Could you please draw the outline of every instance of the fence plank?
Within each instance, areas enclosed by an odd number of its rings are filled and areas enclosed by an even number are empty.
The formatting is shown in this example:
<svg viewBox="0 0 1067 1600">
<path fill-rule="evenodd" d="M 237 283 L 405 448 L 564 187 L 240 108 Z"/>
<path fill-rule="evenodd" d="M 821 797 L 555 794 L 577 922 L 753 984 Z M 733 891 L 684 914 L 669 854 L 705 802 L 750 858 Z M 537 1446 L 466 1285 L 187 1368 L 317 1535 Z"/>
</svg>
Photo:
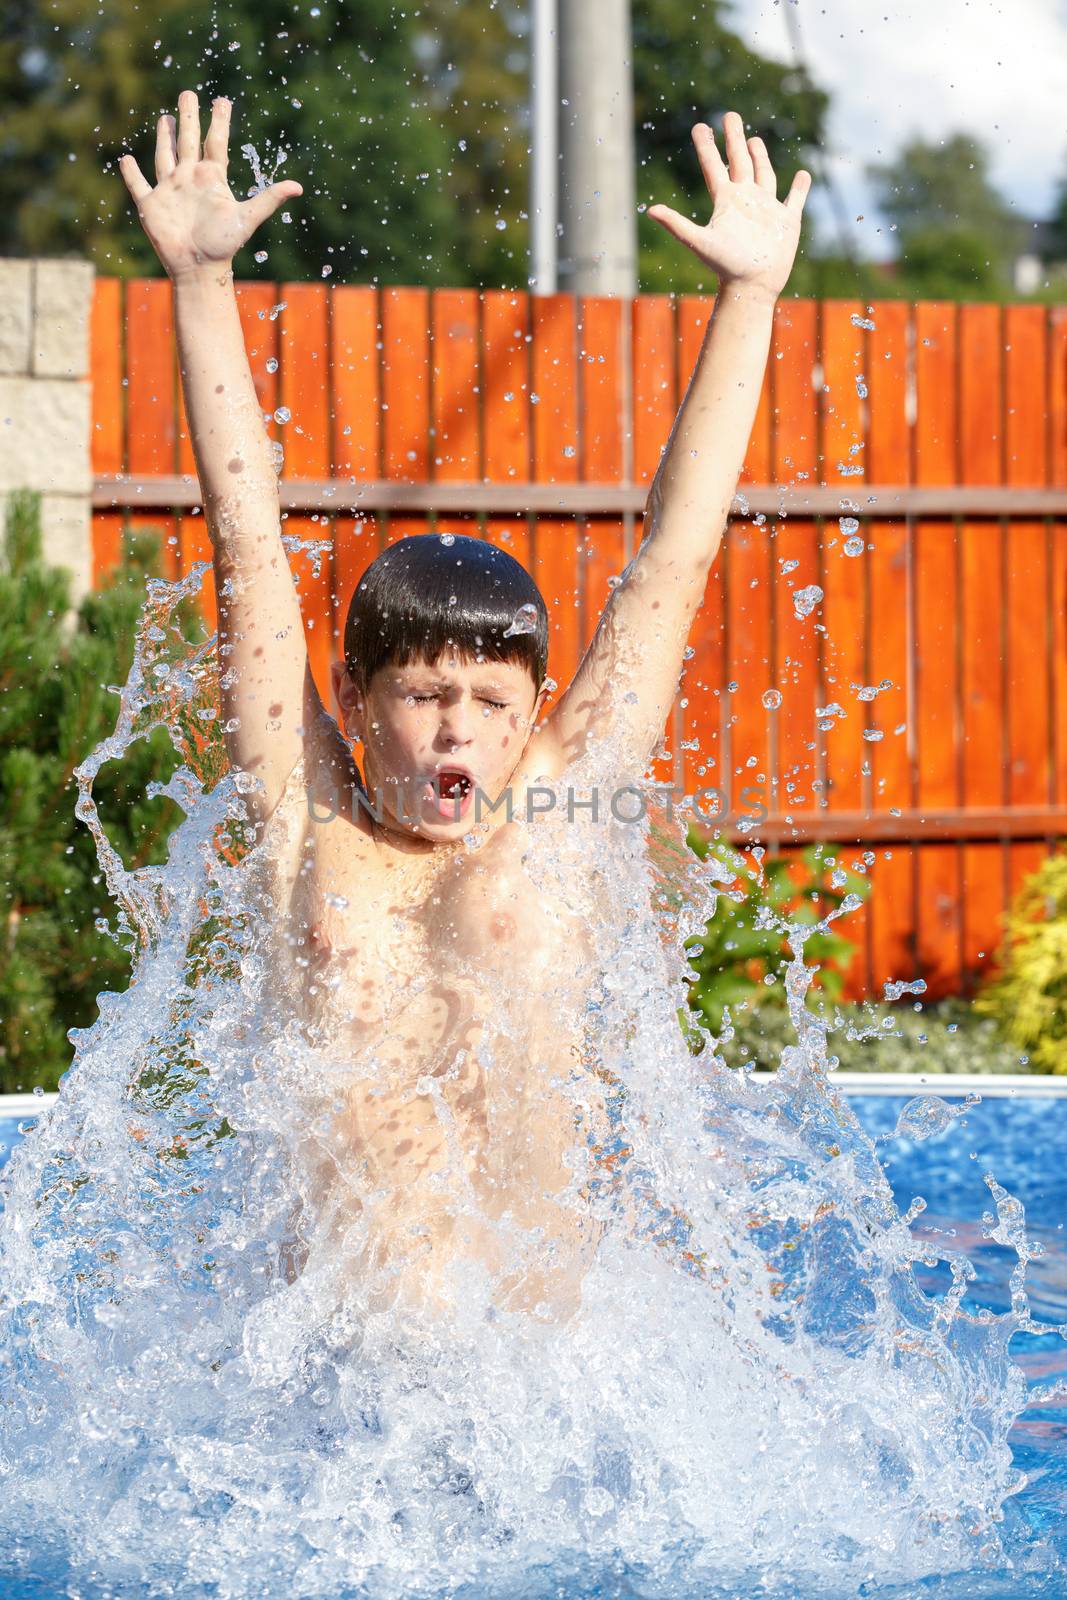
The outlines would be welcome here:
<svg viewBox="0 0 1067 1600">
<path fill-rule="evenodd" d="M 90 371 L 92 379 L 92 427 L 90 439 L 91 468 L 94 474 L 123 472 L 124 468 L 124 388 L 123 311 L 120 279 L 96 276 L 94 283 L 90 320 Z M 100 585 L 121 561 L 124 513 L 95 510 L 91 522 L 91 572 L 94 585 Z"/>
<path fill-rule="evenodd" d="M 726 709 L 731 732 L 728 774 L 723 774 L 730 812 L 735 818 L 751 815 L 760 805 L 769 806 L 775 773 L 770 744 L 770 724 L 775 715 L 763 702 L 774 685 L 772 628 L 773 562 L 769 523 L 741 516 L 731 525 L 723 545 L 726 603 Z M 771 410 L 769 377 L 765 377 L 737 492 L 743 496 L 745 483 L 768 481 L 771 461 Z"/>
<path fill-rule="evenodd" d="M 382 474 L 378 293 L 372 286 L 339 284 L 330 291 L 331 391 L 332 458 L 336 477 L 348 480 L 377 480 Z M 335 659 L 344 659 L 344 632 L 349 608 L 358 580 L 381 548 L 382 532 L 377 514 L 373 510 L 362 515 L 339 514 L 334 521 L 333 538 L 334 598 L 331 652 Z M 362 770 L 362 742 L 353 740 L 353 753 Z"/>
<path fill-rule="evenodd" d="M 172 286 L 168 278 L 150 280 L 134 279 L 126 281 L 125 308 L 127 376 L 128 380 L 126 458 L 131 474 L 169 474 L 176 471 L 176 407 Z M 179 570 L 177 518 L 163 514 L 130 514 L 130 528 L 156 530 L 160 537 L 160 570 L 165 578 L 176 579 Z"/>
<path fill-rule="evenodd" d="M 533 479 L 539 482 L 566 484 L 577 482 L 579 467 L 577 340 L 577 308 L 573 295 L 534 296 L 531 309 L 531 352 L 533 388 L 539 399 L 533 415 Z M 573 518 L 538 515 L 534 535 L 534 575 L 548 607 L 550 631 L 549 672 L 559 686 L 549 700 L 549 707 L 570 684 L 578 665 L 580 650 L 581 606 L 579 559 L 579 523 Z"/>
<path fill-rule="evenodd" d="M 280 290 L 285 306 L 279 321 L 281 403 L 292 415 L 283 425 L 284 457 L 283 475 L 288 478 L 313 477 L 328 474 L 331 468 L 330 400 L 327 363 L 329 344 L 327 287 L 323 284 L 285 283 Z M 331 553 L 323 552 L 317 561 L 308 551 L 290 553 L 290 564 L 296 578 L 312 672 L 325 705 L 331 706 L 330 667 L 334 626 L 333 609 L 334 579 Z M 288 516 L 282 525 L 287 536 L 320 543 L 331 538 L 328 516 Z"/>
<path fill-rule="evenodd" d="M 670 296 L 650 294 L 633 299 L 631 314 L 632 363 L 633 378 L 632 393 L 633 480 L 647 490 L 658 467 L 661 453 L 677 411 L 675 356 L 674 306 Z M 665 722 L 663 734 L 670 755 L 653 761 L 651 770 L 654 781 L 669 785 L 682 785 L 684 773 L 682 741 L 685 736 L 683 713 L 678 693 Z M 635 520 L 635 546 L 646 532 L 644 515 Z"/>
<path fill-rule="evenodd" d="M 683 697 L 688 701 L 683 713 L 683 736 L 685 744 L 697 747 L 684 750 L 682 782 L 687 795 L 705 787 L 724 789 L 722 809 L 726 809 L 729 777 L 727 741 L 724 737 L 725 713 L 725 539 L 710 573 L 703 601 L 690 638 L 691 655 L 683 677 Z M 715 305 L 711 296 L 682 295 L 678 307 L 676 337 L 679 401 L 689 385 Z M 705 813 L 713 813 L 716 808 L 710 799 L 701 805 Z"/>
<path fill-rule="evenodd" d="M 482 478 L 481 412 L 479 374 L 479 294 L 475 289 L 444 288 L 434 291 L 432 305 L 433 417 L 434 438 L 433 475 L 435 482 L 474 482 Z M 481 532 L 477 515 L 437 514 L 436 531 L 477 538 Z"/>
<path fill-rule="evenodd" d="M 860 808 L 870 805 L 868 745 L 863 736 L 865 706 L 855 695 L 865 680 L 865 645 L 868 634 L 866 591 L 866 547 L 856 558 L 847 553 L 839 518 L 826 520 L 822 529 L 823 646 L 822 703 L 841 705 L 845 715 L 835 717 L 825 735 L 826 792 L 831 810 Z M 857 301 L 824 301 L 821 310 L 820 352 L 824 383 L 820 395 L 821 482 L 840 488 L 840 506 L 847 515 L 862 507 L 857 491 L 866 477 L 864 417 L 856 382 L 864 368 L 863 305 Z M 868 989 L 870 916 L 869 903 L 849 916 L 842 929 L 857 947 L 846 973 L 846 995 L 856 998 Z"/>
<path fill-rule="evenodd" d="M 212 562 L 212 549 L 202 505 L 177 518 L 179 571 L 184 577 L 198 561 Z M 179 362 L 176 372 L 176 388 L 178 403 L 178 471 L 195 477 L 197 471 L 186 409 Z M 216 595 L 213 569 L 204 573 L 198 597 L 200 611 L 210 632 L 217 629 Z"/>
<path fill-rule="evenodd" d="M 961 804 L 994 806 L 1005 801 L 1004 604 L 1004 529 L 964 520 L 960 527 L 962 717 Z M 1002 377 L 1003 328 L 999 306 L 970 304 L 960 307 L 960 415 L 961 475 L 968 483 L 1002 482 L 1005 409 Z M 1005 901 L 1007 851 L 1003 845 L 967 844 L 963 849 L 963 982 L 966 993 L 974 989 L 993 953 Z"/>
<path fill-rule="evenodd" d="M 782 700 L 777 722 L 777 803 L 785 813 L 814 807 L 819 801 L 823 771 L 816 760 L 816 711 L 819 693 L 819 637 L 815 630 L 821 613 L 797 615 L 794 593 L 820 583 L 819 531 L 814 519 L 789 515 L 776 518 L 773 540 L 775 571 L 775 678 Z M 813 301 L 787 300 L 776 307 L 771 360 L 774 422 L 771 476 L 781 486 L 810 483 L 817 471 L 818 425 L 813 375 L 817 356 L 817 306 Z"/>
<path fill-rule="evenodd" d="M 1054 795 L 1057 802 L 1067 800 L 1067 521 L 1055 520 L 1051 528 L 1051 564 L 1050 603 L 1052 646 L 1053 744 L 1051 759 Z M 1067 307 L 1054 307 L 1051 314 L 1049 334 L 1050 404 L 1049 433 L 1052 482 L 1059 485 L 1067 484 Z"/>
<path fill-rule="evenodd" d="M 1008 526 L 1004 596 L 1006 612 L 1006 727 L 1008 748 L 1006 801 L 1012 805 L 1047 804 L 1052 799 L 1051 768 L 1052 727 L 1049 532 L 1043 520 L 1012 520 Z M 1034 304 L 1005 307 L 1006 482 L 1029 486 L 1050 483 L 1048 449 L 1047 309 Z M 1008 894 L 1013 897 L 1023 881 L 1040 863 L 1047 850 L 1040 842 L 1010 845 L 1008 852 Z"/>
<path fill-rule="evenodd" d="M 917 804 L 935 809 L 959 804 L 956 764 L 959 686 L 957 668 L 959 608 L 956 524 L 918 519 L 914 529 L 915 569 L 915 745 L 917 756 Z M 957 481 L 957 306 L 943 302 L 927 302 L 915 306 L 917 418 L 915 432 L 915 479 L 918 484 L 951 483 Z M 961 970 L 960 847 L 928 844 L 919 849 L 916 879 L 916 922 L 917 964 L 932 997 L 958 992 Z"/>
<path fill-rule="evenodd" d="M 864 708 L 868 727 L 882 736 L 869 744 L 869 760 L 872 770 L 872 807 L 879 811 L 909 808 L 913 798 L 908 722 L 911 703 L 909 617 L 910 537 L 907 524 L 901 521 L 861 522 L 856 537 L 866 537 L 870 604 L 866 684 L 879 692 Z M 867 474 L 874 481 L 884 481 L 887 470 L 906 483 L 911 476 L 911 452 L 907 409 L 909 309 L 905 301 L 878 301 L 869 309 L 875 326 L 869 331 L 864 372 L 868 398 Z M 913 930 L 915 925 L 914 851 L 898 846 L 882 850 L 872 871 L 873 889 L 870 905 L 871 987 L 878 994 L 887 980 L 914 977 L 916 958 Z"/>
<path fill-rule="evenodd" d="M 490 290 L 484 293 L 483 306 L 484 476 L 491 481 L 524 480 L 530 477 L 530 378 L 528 345 L 529 294 L 515 291 Z M 493 516 L 486 518 L 486 538 L 510 554 L 529 570 L 532 558 L 528 516 Z"/>
<path fill-rule="evenodd" d="M 430 370 L 430 291 L 420 288 L 388 287 L 381 291 L 382 344 L 383 476 L 388 479 L 423 480 L 429 478 Z M 392 515 L 387 518 L 384 541 L 387 546 L 406 536 L 429 532 L 429 518 L 424 515 Z"/>
<path fill-rule="evenodd" d="M 608 296 L 585 296 L 580 303 L 579 388 L 580 418 L 580 472 L 583 479 L 620 482 L 624 477 L 623 417 L 624 349 L 624 300 Z M 620 577 L 626 563 L 624 525 L 620 517 L 586 519 L 581 543 L 582 577 L 581 634 L 583 649 L 588 647 L 610 593 L 609 579 Z"/>
</svg>

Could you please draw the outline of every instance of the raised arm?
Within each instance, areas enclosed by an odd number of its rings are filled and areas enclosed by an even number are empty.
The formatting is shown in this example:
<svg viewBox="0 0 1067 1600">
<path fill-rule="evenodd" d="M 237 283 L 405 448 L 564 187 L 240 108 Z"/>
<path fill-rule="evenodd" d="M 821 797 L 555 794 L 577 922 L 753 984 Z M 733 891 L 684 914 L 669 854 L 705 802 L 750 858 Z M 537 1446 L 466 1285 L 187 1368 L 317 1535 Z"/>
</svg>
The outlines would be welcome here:
<svg viewBox="0 0 1067 1600">
<path fill-rule="evenodd" d="M 259 225 L 286 200 L 303 192 L 298 182 L 276 183 L 240 203 L 226 183 L 231 103 L 216 99 L 202 153 L 197 95 L 188 89 L 179 96 L 179 123 L 170 115 L 159 118 L 155 156 L 156 188 L 147 183 L 132 155 L 123 156 L 119 166 L 145 230 L 174 286 L 180 368 L 194 452 L 213 553 L 218 610 L 221 687 L 230 761 L 261 779 L 265 790 L 254 802 L 261 816 L 270 813 L 304 748 L 304 732 L 319 737 L 325 713 L 309 668 L 302 620 L 282 537 L 277 477 L 248 362 L 233 284 L 232 259 Z"/>
<path fill-rule="evenodd" d="M 712 221 L 701 227 L 663 205 L 652 206 L 647 213 L 697 254 L 719 277 L 719 290 L 699 358 L 650 490 L 640 548 L 607 603 L 595 634 L 569 687 L 535 736 L 546 756 L 545 769 L 559 770 L 582 755 L 591 734 L 608 735 L 642 771 L 660 739 L 679 681 L 686 644 L 720 542 L 753 427 L 769 351 L 775 303 L 793 265 L 810 175 L 799 170 L 785 202 L 777 201 L 775 175 L 762 139 L 745 139 L 741 116 L 729 111 L 723 119 L 728 165 L 720 157 L 711 128 L 701 122 L 691 132 L 713 205 Z"/>
</svg>

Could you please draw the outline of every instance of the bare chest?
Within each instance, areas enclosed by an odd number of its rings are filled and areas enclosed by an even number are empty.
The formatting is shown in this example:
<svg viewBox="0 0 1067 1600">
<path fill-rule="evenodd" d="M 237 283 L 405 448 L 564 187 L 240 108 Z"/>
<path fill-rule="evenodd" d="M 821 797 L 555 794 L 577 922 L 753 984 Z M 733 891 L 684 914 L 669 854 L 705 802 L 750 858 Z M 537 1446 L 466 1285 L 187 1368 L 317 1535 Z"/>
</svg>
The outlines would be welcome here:
<svg viewBox="0 0 1067 1600">
<path fill-rule="evenodd" d="M 385 864 L 364 836 L 340 820 L 310 828 L 292 893 L 291 921 L 309 1007 L 344 1019 L 357 1036 L 389 1028 L 402 1048 L 435 1046 L 464 1016 L 489 1010 L 511 996 L 545 991 L 572 969 L 580 923 L 526 869 L 529 840 L 522 826 L 500 826 L 478 847 Z"/>
</svg>

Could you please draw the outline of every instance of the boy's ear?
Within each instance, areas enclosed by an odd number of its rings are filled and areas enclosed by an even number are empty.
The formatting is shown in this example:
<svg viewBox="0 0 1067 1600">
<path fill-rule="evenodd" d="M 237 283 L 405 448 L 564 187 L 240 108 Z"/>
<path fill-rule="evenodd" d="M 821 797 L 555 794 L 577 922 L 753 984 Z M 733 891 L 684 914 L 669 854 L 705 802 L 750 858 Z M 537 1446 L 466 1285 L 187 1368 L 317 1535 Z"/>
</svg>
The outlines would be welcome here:
<svg viewBox="0 0 1067 1600">
<path fill-rule="evenodd" d="M 330 668 L 332 689 L 339 712 L 342 729 L 348 737 L 359 741 L 362 737 L 362 722 L 363 704 L 362 697 L 348 670 L 347 664 L 343 661 L 333 661 Z"/>
<path fill-rule="evenodd" d="M 544 713 L 545 707 L 551 691 L 547 682 L 542 685 L 537 694 L 530 717 L 531 731 L 533 726 L 539 723 Z"/>
</svg>

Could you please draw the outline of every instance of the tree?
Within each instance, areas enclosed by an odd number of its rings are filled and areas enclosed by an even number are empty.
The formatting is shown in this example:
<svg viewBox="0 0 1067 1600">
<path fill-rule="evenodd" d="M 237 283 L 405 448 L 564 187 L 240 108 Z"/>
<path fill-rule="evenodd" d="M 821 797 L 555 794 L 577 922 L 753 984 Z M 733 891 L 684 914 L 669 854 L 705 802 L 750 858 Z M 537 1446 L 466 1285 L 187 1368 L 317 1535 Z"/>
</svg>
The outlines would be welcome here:
<svg viewBox="0 0 1067 1600">
<path fill-rule="evenodd" d="M 241 145 L 254 145 L 266 175 L 273 173 L 279 148 L 287 153 L 281 172 L 303 182 L 305 193 L 271 229 L 266 263 L 243 260 L 242 276 L 273 279 L 330 276 L 333 281 L 525 287 L 528 269 L 529 53 L 527 0 L 360 0 L 359 5 L 292 7 L 284 0 L 157 0 L 149 10 L 137 0 L 13 0 L 0 24 L 0 91 L 6 108 L 0 153 L 0 254 L 88 254 L 103 273 L 156 275 L 161 269 L 135 217 L 114 164 L 123 148 L 132 148 L 151 177 L 155 121 L 187 83 L 198 89 L 203 109 L 216 92 L 234 96 L 231 177 L 237 191 L 255 181 Z M 795 69 L 754 55 L 725 23 L 726 0 L 634 0 L 635 131 L 641 197 L 702 211 L 708 204 L 688 131 L 732 106 L 765 135 L 785 185 L 821 133 L 828 98 Z M 698 288 L 703 268 L 647 223 L 639 231 L 642 287 Z"/>
<path fill-rule="evenodd" d="M 719 0 L 695 7 L 687 0 L 634 0 L 632 20 L 639 199 L 644 205 L 660 201 L 684 213 L 706 220 L 711 204 L 695 156 L 690 130 L 696 121 L 710 122 L 721 142 L 721 118 L 727 108 L 739 111 L 749 131 L 764 137 L 784 197 L 798 168 L 805 165 L 805 155 L 822 141 L 829 100 L 801 68 L 757 56 L 727 24 L 728 6 Z M 693 255 L 680 252 L 663 229 L 645 226 L 640 229 L 640 277 L 642 289 L 715 290 L 714 278 Z"/>
<path fill-rule="evenodd" d="M 1059 178 L 1054 196 L 1051 215 L 1049 221 L 1049 249 L 1056 261 L 1067 261 L 1067 169 Z"/>
<path fill-rule="evenodd" d="M 1025 245 L 1026 226 L 995 188 L 988 175 L 988 154 L 980 142 L 965 134 L 959 134 L 933 144 L 916 137 L 907 143 L 895 162 L 867 166 L 879 206 L 896 230 L 900 249 L 900 270 L 910 293 L 925 297 L 988 294 L 1012 287 L 1012 261 Z"/>
<path fill-rule="evenodd" d="M 130 205 L 114 162 L 125 147 L 134 150 L 146 175 L 152 175 L 155 123 L 185 85 L 197 88 L 203 112 L 218 92 L 235 98 L 230 181 L 239 195 L 254 183 L 253 166 L 241 146 L 252 144 L 268 176 L 284 149 L 284 173 L 303 182 L 305 195 L 271 231 L 268 262 L 261 273 L 250 257 L 242 266 L 245 277 L 318 277 L 326 266 L 337 279 L 390 282 L 468 282 L 464 217 L 449 200 L 452 137 L 427 100 L 425 78 L 414 53 L 416 13 L 392 0 L 360 0 L 360 5 L 293 8 L 282 0 L 160 0 L 147 9 L 136 0 L 109 0 L 101 7 L 77 0 L 20 0 L 0 33 L 0 93 L 5 105 L 0 167 L 0 254 L 89 254 L 101 271 L 154 275 L 162 271 Z"/>
<path fill-rule="evenodd" d="M 132 658 L 135 627 L 157 542 L 150 536 L 139 536 L 109 586 L 86 597 L 71 629 L 68 625 L 69 576 L 42 562 L 37 498 L 17 493 L 8 503 L 0 566 L 0 851 L 0 1092 L 56 1087 L 72 1056 L 66 1029 L 92 1023 L 98 993 L 125 989 L 131 969 L 127 953 L 96 924 L 109 910 L 91 835 L 75 817 L 74 767 L 114 728 L 118 703 L 107 687 L 125 681 Z M 170 799 L 146 799 L 147 783 L 168 780 L 176 764 L 175 752 L 163 733 L 132 745 L 121 762 L 107 763 L 94 786 L 94 796 L 112 842 L 128 868 L 165 860 L 166 840 L 181 814 Z"/>
</svg>

